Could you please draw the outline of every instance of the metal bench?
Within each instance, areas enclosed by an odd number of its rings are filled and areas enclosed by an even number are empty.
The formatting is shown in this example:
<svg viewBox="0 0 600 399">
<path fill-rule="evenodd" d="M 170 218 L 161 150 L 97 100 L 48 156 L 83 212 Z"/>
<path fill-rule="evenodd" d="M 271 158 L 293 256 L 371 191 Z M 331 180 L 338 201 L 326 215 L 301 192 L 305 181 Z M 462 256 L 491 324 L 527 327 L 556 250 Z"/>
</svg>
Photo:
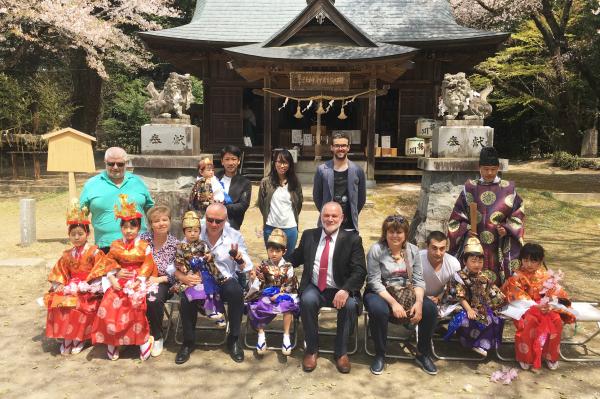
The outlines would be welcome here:
<svg viewBox="0 0 600 399">
<path fill-rule="evenodd" d="M 219 327 L 214 325 L 214 321 L 202 315 L 198 319 L 195 327 L 196 331 L 211 331 L 217 332 L 223 336 L 216 341 L 206 341 L 196 342 L 197 345 L 206 346 L 220 346 L 226 343 L 229 330 L 229 322 L 226 303 L 224 303 L 224 316 L 226 323 L 226 327 Z M 183 340 L 180 335 L 182 335 L 182 329 L 181 312 L 178 312 L 175 331 L 175 342 L 180 345 L 183 344 Z M 213 324 L 211 325 L 207 325 L 206 320 Z"/>
<path fill-rule="evenodd" d="M 388 341 L 400 342 L 400 347 L 404 352 L 408 351 L 409 354 L 400 354 L 386 353 L 386 358 L 390 358 L 412 360 L 415 358 L 416 346 L 412 341 L 413 337 L 418 341 L 418 326 L 416 326 L 414 331 L 412 331 L 408 334 L 402 336 L 398 335 L 388 335 L 387 338 Z M 377 354 L 369 349 L 369 342 L 371 337 L 368 325 L 369 317 L 368 313 L 365 309 L 363 312 L 364 318 L 364 348 L 366 353 L 370 356 L 374 357 Z"/>
<path fill-rule="evenodd" d="M 244 331 L 244 345 L 249 349 L 256 349 L 256 344 L 252 345 L 249 341 L 249 335 L 250 330 L 255 331 L 252 327 L 248 316 L 246 316 L 246 319 Z M 298 318 L 294 316 L 292 324 L 290 333 L 292 336 L 292 346 L 291 350 L 295 349 L 297 344 L 298 336 Z M 271 329 L 265 329 L 265 334 L 274 334 L 283 335 L 283 329 L 269 328 Z M 281 346 L 266 346 L 270 350 L 281 351 Z"/>
<path fill-rule="evenodd" d="M 354 331 L 351 332 L 351 337 L 348 338 L 352 340 L 352 348 L 346 354 L 351 355 L 357 353 L 358 349 L 358 315 L 355 321 L 355 326 Z M 336 331 L 330 331 L 322 329 L 320 325 L 319 324 L 318 336 L 336 337 Z M 318 316 L 320 322 L 322 313 L 335 313 L 337 316 L 337 309 L 330 307 L 321 307 Z M 320 344 L 318 351 L 319 353 L 333 354 L 335 350 L 327 349 L 322 349 Z M 352 339 L 352 335 L 355 337 Z M 304 347 L 306 346 L 304 342 Z"/>
</svg>

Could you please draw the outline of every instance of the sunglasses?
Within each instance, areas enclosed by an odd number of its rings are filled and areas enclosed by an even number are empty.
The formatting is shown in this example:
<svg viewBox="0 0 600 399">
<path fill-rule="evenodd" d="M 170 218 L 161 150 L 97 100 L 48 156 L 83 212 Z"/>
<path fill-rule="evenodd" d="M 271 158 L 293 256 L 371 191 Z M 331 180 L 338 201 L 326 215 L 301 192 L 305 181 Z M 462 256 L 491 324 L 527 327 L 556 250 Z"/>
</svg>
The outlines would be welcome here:
<svg viewBox="0 0 600 399">
<path fill-rule="evenodd" d="M 405 217 L 404 217 L 400 215 L 389 215 L 385 220 L 385 222 L 397 222 L 402 224 L 408 221 L 407 220 Z"/>
<path fill-rule="evenodd" d="M 123 162 L 106 162 L 106 165 L 109 167 L 114 167 L 115 165 L 120 168 L 124 167 L 125 165 L 125 163 Z"/>
<path fill-rule="evenodd" d="M 210 218 L 206 217 L 206 222 L 209 223 L 213 223 L 217 225 L 219 225 L 225 221 L 224 219 L 220 219 Z"/>
</svg>

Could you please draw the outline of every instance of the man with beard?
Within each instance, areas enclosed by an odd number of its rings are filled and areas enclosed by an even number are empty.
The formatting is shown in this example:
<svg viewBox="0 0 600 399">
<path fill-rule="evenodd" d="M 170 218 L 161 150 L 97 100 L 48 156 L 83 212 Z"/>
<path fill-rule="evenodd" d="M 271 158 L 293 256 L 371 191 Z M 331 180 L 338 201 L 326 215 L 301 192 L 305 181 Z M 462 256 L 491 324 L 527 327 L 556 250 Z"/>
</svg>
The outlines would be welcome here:
<svg viewBox="0 0 600 399">
<path fill-rule="evenodd" d="M 348 232 L 340 228 L 343 217 L 341 206 L 336 202 L 329 202 L 323 205 L 320 216 L 322 228 L 308 229 L 303 232 L 299 246 L 292 255 L 290 260 L 294 267 L 304 265 L 299 289 L 300 297 L 301 316 L 306 344 L 302 370 L 309 372 L 316 368 L 318 353 L 318 315 L 321 307 L 335 307 L 338 311 L 334 353 L 338 372 L 349 373 L 351 366 L 347 353 L 347 346 L 349 335 L 354 329 L 358 310 L 361 305 L 360 291 L 366 276 L 365 256 L 361 236 Z"/>
<path fill-rule="evenodd" d="M 318 210 L 322 210 L 323 204 L 332 201 L 339 203 L 343 212 L 343 220 L 341 228 L 348 231 L 353 230 L 358 232 L 358 217 L 366 201 L 366 180 L 364 170 L 348 159 L 347 155 L 350 149 L 350 137 L 344 133 L 335 133 L 332 138 L 331 150 L 333 154 L 333 159 L 324 163 L 318 167 L 314 177 L 313 190 L 313 200 Z M 321 227 L 321 219 L 317 224 Z"/>
</svg>

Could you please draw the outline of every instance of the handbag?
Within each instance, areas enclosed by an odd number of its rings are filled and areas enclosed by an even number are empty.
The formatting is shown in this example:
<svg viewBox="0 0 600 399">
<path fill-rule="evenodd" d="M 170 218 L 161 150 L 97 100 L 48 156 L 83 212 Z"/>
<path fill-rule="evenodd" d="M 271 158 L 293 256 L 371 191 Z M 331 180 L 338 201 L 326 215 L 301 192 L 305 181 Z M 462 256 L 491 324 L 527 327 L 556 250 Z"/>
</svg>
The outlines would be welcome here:
<svg viewBox="0 0 600 399">
<path fill-rule="evenodd" d="M 416 302 L 416 296 L 413 284 L 412 283 L 412 271 L 407 265 L 407 272 L 405 276 L 394 277 L 384 280 L 383 283 L 387 291 L 404 309 L 408 313 Z M 395 324 L 404 324 L 410 322 L 410 317 L 398 318 L 394 317 L 392 313 L 390 313 L 389 321 Z"/>
</svg>

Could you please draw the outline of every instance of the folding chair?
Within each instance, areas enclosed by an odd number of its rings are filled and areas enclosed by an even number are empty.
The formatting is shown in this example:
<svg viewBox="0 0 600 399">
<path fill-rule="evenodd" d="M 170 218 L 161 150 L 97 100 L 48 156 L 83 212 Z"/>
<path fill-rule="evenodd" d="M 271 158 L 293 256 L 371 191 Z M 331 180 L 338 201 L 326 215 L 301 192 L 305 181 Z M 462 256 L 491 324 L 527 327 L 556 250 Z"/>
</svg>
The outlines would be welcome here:
<svg viewBox="0 0 600 399">
<path fill-rule="evenodd" d="M 249 341 L 249 336 L 250 331 L 256 331 L 252 328 L 248 315 L 246 318 L 244 333 L 244 345 L 249 349 L 254 349 L 256 346 L 256 344 L 252 345 Z M 298 317 L 294 316 L 292 324 L 290 333 L 292 336 L 292 346 L 291 350 L 295 349 L 297 344 L 298 334 Z M 283 335 L 283 329 L 269 328 L 271 329 L 265 329 L 265 334 L 274 334 Z M 281 351 L 281 346 L 267 346 L 267 349 L 272 350 Z"/>
<path fill-rule="evenodd" d="M 210 341 L 206 341 L 196 342 L 197 345 L 206 346 L 220 346 L 226 343 L 229 330 L 229 322 L 227 310 L 227 306 L 224 306 L 224 317 L 226 321 L 226 326 L 223 328 L 214 325 L 214 321 L 202 315 L 198 319 L 195 327 L 196 331 L 213 331 L 221 333 L 222 337 L 217 341 L 212 342 Z M 180 345 L 183 344 L 182 333 L 181 311 L 179 310 L 176 324 L 175 335 L 175 342 Z M 207 325 L 207 320 L 213 325 Z"/>
<path fill-rule="evenodd" d="M 416 345 L 411 342 L 412 338 L 415 337 L 418 341 L 418 327 L 417 325 L 414 331 L 412 331 L 405 329 L 407 333 L 402 335 L 388 335 L 386 340 L 400 342 L 400 347 L 404 352 L 404 354 L 400 354 L 386 353 L 386 358 L 390 358 L 410 360 L 414 359 L 416 351 Z M 374 357 L 377 354 L 369 349 L 369 341 L 371 338 L 370 331 L 368 325 L 369 317 L 368 313 L 365 309 L 363 312 L 364 316 L 364 348 L 366 353 L 370 356 Z M 397 327 L 391 323 L 388 328 L 396 329 L 403 328 L 399 326 Z"/>
<path fill-rule="evenodd" d="M 600 310 L 597 303 L 583 302 L 573 302 L 572 307 L 578 314 L 575 325 L 574 335 L 565 338 L 564 329 L 559 352 L 561 359 L 570 362 L 600 362 L 600 349 L 593 350 L 589 348 L 587 344 L 600 334 Z M 581 340 L 574 340 L 579 326 L 584 323 L 595 323 L 593 329 L 589 334 L 584 336 Z M 579 348 L 583 349 L 583 354 L 577 353 L 582 356 L 588 356 L 592 355 L 594 357 L 578 357 L 576 358 L 567 356 L 563 353 L 562 346 Z"/>
<path fill-rule="evenodd" d="M 434 333 L 431 343 L 431 353 L 435 358 L 440 360 L 457 361 L 474 361 L 481 362 L 487 359 L 487 356 L 481 355 L 462 347 L 458 339 L 452 338 L 447 341 L 443 339 L 443 336 Z M 466 351 L 473 354 L 473 356 L 446 355 L 437 353 L 435 347 L 435 342 L 446 343 L 458 344 L 459 348 L 456 348 L 457 350 Z M 438 324 L 448 323 L 452 318 L 448 316 L 441 319 Z"/>
<path fill-rule="evenodd" d="M 348 355 L 354 355 L 358 350 L 358 314 L 355 321 L 355 328 L 351 333 L 354 337 L 352 340 L 352 349 L 347 352 Z M 336 331 L 324 330 L 319 325 L 318 336 L 336 337 Z M 337 316 L 337 309 L 329 307 L 321 307 L 318 317 L 320 322 L 322 313 L 335 313 Z M 335 350 L 327 349 L 323 349 L 319 348 L 319 353 L 333 354 Z"/>
<path fill-rule="evenodd" d="M 162 334 L 163 338 L 165 342 L 167 341 L 171 328 L 173 321 L 174 312 L 176 307 L 178 308 L 180 299 L 178 295 L 176 294 L 166 301 L 164 305 L 164 312 Z"/>
</svg>

